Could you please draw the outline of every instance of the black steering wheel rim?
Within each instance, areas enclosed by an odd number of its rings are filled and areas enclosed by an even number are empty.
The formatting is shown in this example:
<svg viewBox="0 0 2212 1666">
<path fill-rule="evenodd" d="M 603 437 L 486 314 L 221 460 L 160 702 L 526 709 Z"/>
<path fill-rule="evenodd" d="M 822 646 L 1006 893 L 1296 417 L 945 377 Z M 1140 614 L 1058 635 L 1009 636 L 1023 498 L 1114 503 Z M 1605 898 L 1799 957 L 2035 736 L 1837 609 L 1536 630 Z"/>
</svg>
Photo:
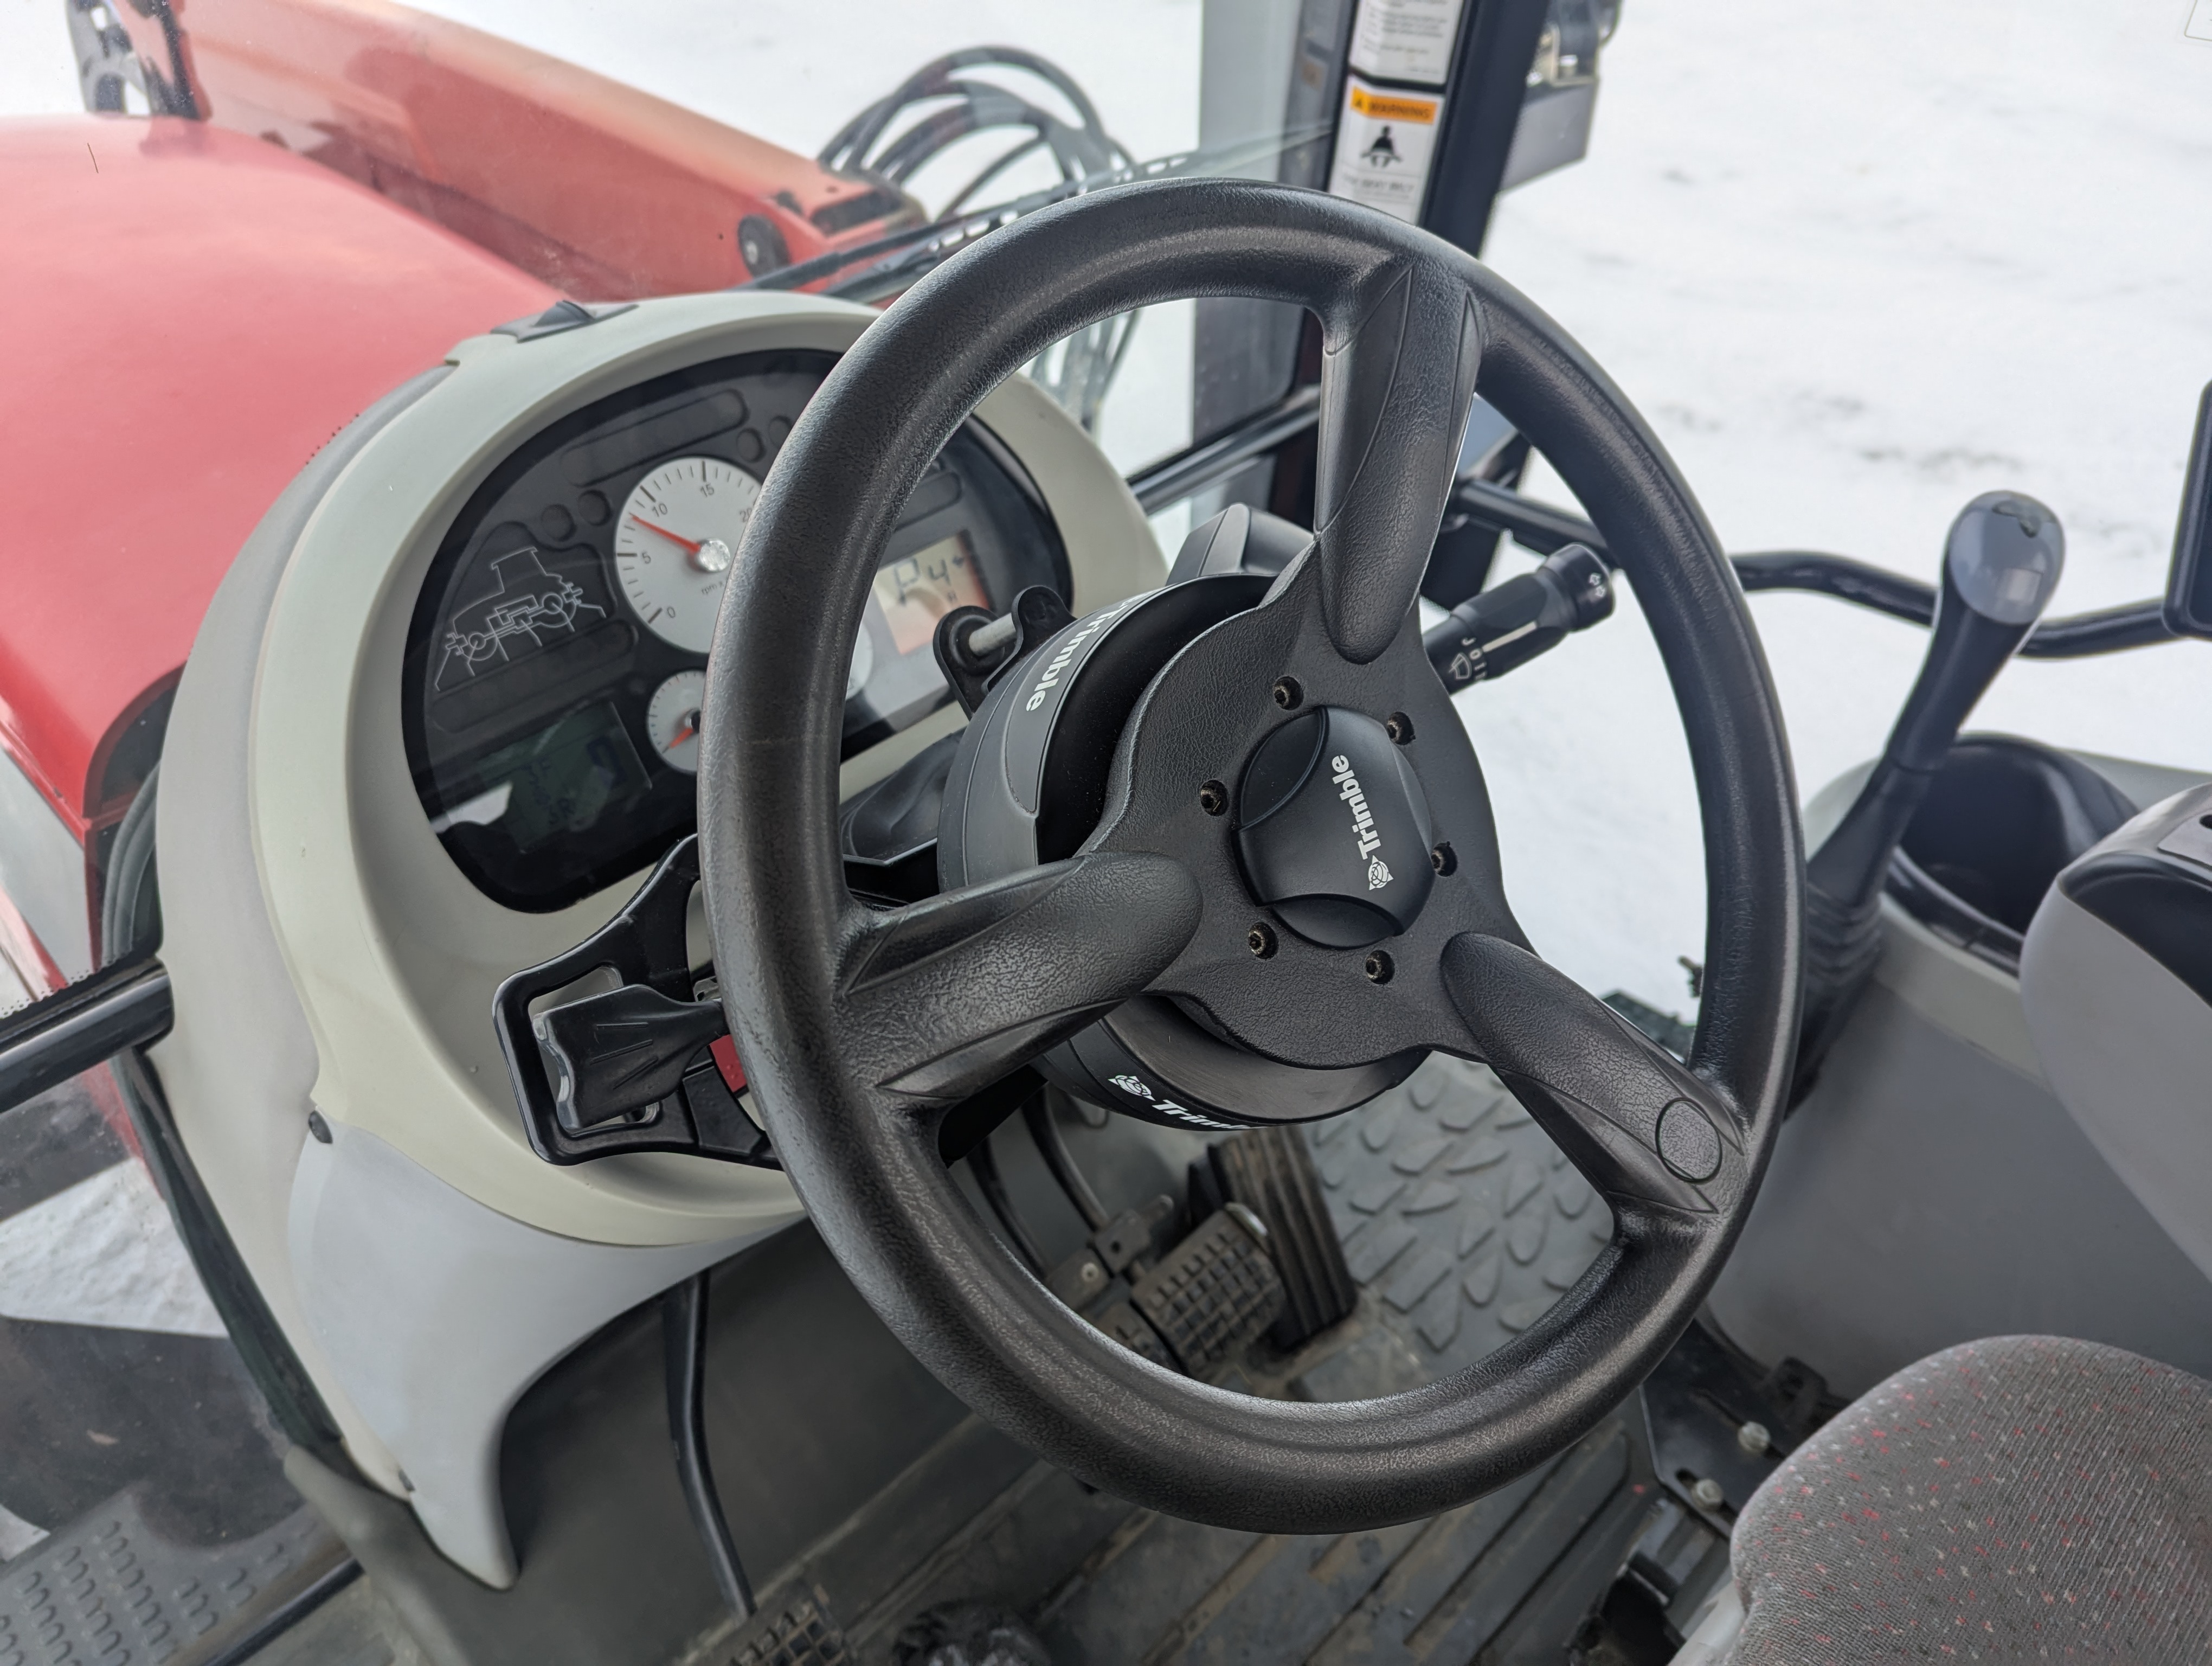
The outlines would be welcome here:
<svg viewBox="0 0 2212 1666">
<path fill-rule="evenodd" d="M 888 311 L 832 373 L 788 439 L 758 502 L 719 618 L 705 697 L 699 822 L 708 909 L 728 1017 L 778 1153 L 830 1250 L 894 1333 L 973 1408 L 1052 1461 L 1124 1498 L 1179 1515 L 1259 1531 L 1334 1532 L 1434 1513 L 1495 1488 L 1573 1442 L 1641 1380 L 1687 1323 L 1735 1238 L 1771 1149 L 1796 1031 L 1802 845 L 1788 753 L 1771 679 L 1735 580 L 1686 483 L 1626 398 L 1558 326 L 1478 262 L 1433 237 L 1332 198 L 1243 181 L 1199 180 L 1124 185 L 1038 212 L 949 261 Z M 1419 570 L 1439 521 L 1468 398 L 1476 386 L 1544 452 L 1598 523 L 1637 589 L 1680 707 L 1700 799 L 1709 889 L 1705 1015 L 1686 1071 L 1530 954 L 1498 890 L 1443 945 L 1425 1022 L 1461 1026 L 1429 1043 L 1488 1060 L 1614 1205 L 1616 1235 L 1586 1275 L 1530 1331 L 1456 1377 L 1384 1400 L 1320 1406 L 1237 1395 L 1171 1374 L 1122 1349 L 1060 1304 L 968 1209 L 937 1152 L 943 1110 L 1188 961 L 1221 905 L 1219 888 L 1145 830 L 1143 735 L 1160 681 L 1130 723 L 1107 824 L 1076 859 L 884 916 L 847 893 L 834 830 L 842 678 L 878 558 L 909 491 L 939 448 L 992 387 L 1057 338 L 1115 313 L 1195 294 L 1249 295 L 1302 304 L 1322 318 L 1328 351 L 1316 548 L 1256 614 L 1304 620 L 1304 651 L 1347 690 L 1402 669 Z"/>
</svg>

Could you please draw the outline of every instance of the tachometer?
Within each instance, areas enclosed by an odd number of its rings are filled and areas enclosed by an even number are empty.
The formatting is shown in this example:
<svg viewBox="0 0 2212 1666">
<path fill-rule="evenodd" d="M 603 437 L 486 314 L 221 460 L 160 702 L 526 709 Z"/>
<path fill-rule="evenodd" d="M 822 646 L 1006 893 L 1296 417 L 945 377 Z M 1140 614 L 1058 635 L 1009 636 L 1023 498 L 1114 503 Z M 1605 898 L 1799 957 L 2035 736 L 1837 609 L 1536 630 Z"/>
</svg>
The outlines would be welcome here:
<svg viewBox="0 0 2212 1666">
<path fill-rule="evenodd" d="M 696 774 L 698 768 L 700 721 L 705 680 L 704 672 L 687 670 L 671 676 L 658 686 L 649 702 L 647 719 L 648 733 L 655 752 L 665 764 L 684 774 Z"/>
<path fill-rule="evenodd" d="M 638 483 L 624 502 L 614 543 L 616 562 L 624 593 L 642 622 L 658 636 L 683 650 L 706 654 L 726 576 L 762 488 L 756 479 L 732 464 L 714 458 L 684 457 L 661 464 Z"/>
</svg>

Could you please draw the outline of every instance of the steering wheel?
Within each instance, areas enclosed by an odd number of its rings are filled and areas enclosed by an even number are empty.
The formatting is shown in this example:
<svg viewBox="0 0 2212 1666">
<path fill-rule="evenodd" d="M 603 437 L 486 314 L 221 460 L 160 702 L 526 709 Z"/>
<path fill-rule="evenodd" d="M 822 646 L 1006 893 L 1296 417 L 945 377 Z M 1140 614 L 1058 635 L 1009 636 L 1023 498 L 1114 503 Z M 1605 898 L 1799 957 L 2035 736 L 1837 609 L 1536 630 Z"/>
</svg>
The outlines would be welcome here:
<svg viewBox="0 0 2212 1666">
<path fill-rule="evenodd" d="M 1480 1497 L 1572 1444 L 1641 1381 L 1687 1325 L 1741 1226 L 1773 1142 L 1797 1024 L 1802 846 L 1785 738 L 1763 655 L 1734 577 L 1686 483 L 1626 399 L 1557 325 L 1474 258 L 1427 234 L 1327 195 L 1210 179 L 1117 186 L 1037 212 L 949 260 L 890 308 L 833 372 L 789 436 L 756 508 L 720 614 L 706 690 L 699 819 L 708 911 L 726 1012 L 776 1152 L 834 1256 L 902 1341 L 974 1409 L 1050 1461 L 1128 1501 L 1248 1530 L 1328 1534 L 1419 1517 Z M 1257 605 L 1196 637 L 1152 681 L 1121 735 L 1100 824 L 1075 856 L 886 913 L 849 897 L 835 835 L 840 718 L 848 655 L 881 551 L 924 468 L 987 392 L 1058 338 L 1123 311 L 1194 295 L 1296 302 L 1319 317 L 1325 341 L 1315 540 Z M 1003 1249 L 957 1191 L 938 1144 L 949 1108 L 1142 993 L 1194 1006 L 1234 1044 L 1293 1065 L 1345 1068 L 1420 1048 L 1486 1061 L 1613 1207 L 1614 1237 L 1579 1282 L 1525 1334 L 1450 1378 L 1378 1401 L 1295 1404 L 1229 1393 L 1148 1364 L 1075 1316 Z M 1685 724 L 1701 804 L 1709 896 L 1704 1018 L 1686 1068 L 1534 954 L 1506 905 L 1491 812 L 1472 745 L 1421 649 L 1414 603 L 1477 387 L 1547 455 L 1605 532 L 1649 617 Z M 1237 781 L 1291 701 L 1392 725 L 1451 858 L 1414 919 L 1376 951 L 1324 947 L 1286 929 L 1263 957 L 1227 826 L 1200 803 L 1202 784 Z M 1403 787 L 1369 773 L 1376 815 Z"/>
</svg>

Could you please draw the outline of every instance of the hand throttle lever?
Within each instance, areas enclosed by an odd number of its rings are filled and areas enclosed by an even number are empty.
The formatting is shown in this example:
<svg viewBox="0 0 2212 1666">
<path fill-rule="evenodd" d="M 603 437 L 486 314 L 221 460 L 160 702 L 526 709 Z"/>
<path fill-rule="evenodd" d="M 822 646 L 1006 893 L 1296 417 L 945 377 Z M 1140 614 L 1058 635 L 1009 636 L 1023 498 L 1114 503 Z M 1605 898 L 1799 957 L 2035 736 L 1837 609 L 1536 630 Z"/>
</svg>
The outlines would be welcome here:
<svg viewBox="0 0 2212 1666">
<path fill-rule="evenodd" d="M 1793 1099 L 1803 1097 L 1880 955 L 1880 897 L 1892 857 L 1968 715 L 2040 617 L 2055 592 L 2063 565 L 2063 529 L 2051 509 L 2021 493 L 1993 492 L 1973 499 L 1955 520 L 1948 538 L 1931 637 L 1923 666 L 1878 762 L 1857 798 L 1808 864 L 1805 1006 Z"/>
</svg>

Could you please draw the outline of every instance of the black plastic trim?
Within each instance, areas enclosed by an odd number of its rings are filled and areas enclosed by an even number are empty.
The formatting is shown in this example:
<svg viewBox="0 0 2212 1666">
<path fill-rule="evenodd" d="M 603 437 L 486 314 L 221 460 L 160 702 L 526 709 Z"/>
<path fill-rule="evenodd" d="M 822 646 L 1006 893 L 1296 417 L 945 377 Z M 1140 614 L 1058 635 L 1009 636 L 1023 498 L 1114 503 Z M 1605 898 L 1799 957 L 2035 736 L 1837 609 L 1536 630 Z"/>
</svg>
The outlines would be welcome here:
<svg viewBox="0 0 2212 1666">
<path fill-rule="evenodd" d="M 1503 181 L 1528 90 L 1528 75 L 1549 11 L 1548 0 L 1475 0 L 1461 31 L 1451 75 L 1451 89 L 1438 137 L 1421 222 L 1422 227 L 1473 254 L 1480 254 Z"/>
</svg>

